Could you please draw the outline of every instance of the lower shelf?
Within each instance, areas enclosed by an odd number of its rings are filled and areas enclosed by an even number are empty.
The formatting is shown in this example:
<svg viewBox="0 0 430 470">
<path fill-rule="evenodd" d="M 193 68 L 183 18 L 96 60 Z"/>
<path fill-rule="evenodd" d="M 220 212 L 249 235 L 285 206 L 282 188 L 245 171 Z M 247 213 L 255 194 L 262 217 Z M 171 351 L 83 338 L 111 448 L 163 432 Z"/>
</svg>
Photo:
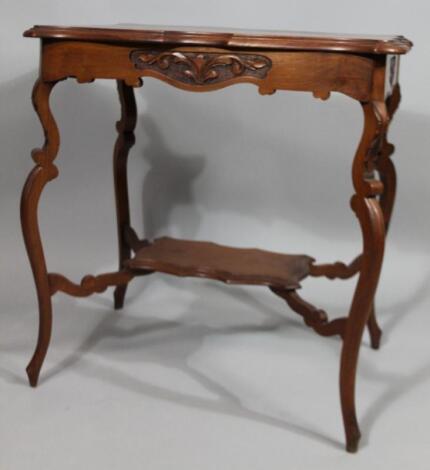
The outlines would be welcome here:
<svg viewBox="0 0 430 470">
<path fill-rule="evenodd" d="M 127 262 L 127 267 L 134 270 L 156 271 L 178 276 L 201 277 L 213 279 L 228 283 L 271 286 L 294 290 L 300 287 L 299 282 L 309 274 L 310 266 L 314 260 L 310 257 L 305 255 L 290 255 L 255 249 L 236 248 L 228 247 L 209 242 L 191 241 L 164 237 L 155 240 L 151 243 L 140 248 L 134 257 Z"/>
</svg>

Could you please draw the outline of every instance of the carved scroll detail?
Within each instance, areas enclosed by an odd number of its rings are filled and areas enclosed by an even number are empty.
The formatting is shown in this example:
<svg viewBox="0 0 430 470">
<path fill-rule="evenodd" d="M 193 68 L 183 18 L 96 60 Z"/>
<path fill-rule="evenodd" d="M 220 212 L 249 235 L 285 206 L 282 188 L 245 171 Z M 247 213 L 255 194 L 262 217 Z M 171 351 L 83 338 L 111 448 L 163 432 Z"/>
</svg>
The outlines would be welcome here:
<svg viewBox="0 0 430 470">
<path fill-rule="evenodd" d="M 271 60 L 263 55 L 251 54 L 213 53 L 202 53 L 171 51 L 164 52 L 136 50 L 131 53 L 130 58 L 137 69 L 155 71 L 182 83 L 202 85 L 212 83 L 217 83 L 242 76 L 261 78 L 265 78 L 272 65 Z"/>
<path fill-rule="evenodd" d="M 388 126 L 385 132 L 381 149 L 376 168 L 380 176 L 380 178 L 384 186 L 384 191 L 380 198 L 380 203 L 384 214 L 384 218 L 386 227 L 386 231 L 388 231 L 396 193 L 396 172 L 393 161 L 390 157 L 394 153 L 395 149 L 394 145 L 387 141 Z M 400 87 L 397 83 L 393 89 L 392 94 L 387 98 L 386 103 L 387 111 L 390 122 L 399 105 L 401 98 Z"/>
<path fill-rule="evenodd" d="M 317 308 L 303 299 L 294 291 L 280 288 L 270 287 L 271 291 L 286 301 L 291 309 L 303 317 L 305 324 L 310 327 L 316 332 L 322 336 L 331 336 L 338 335 L 343 338 L 346 326 L 346 318 L 340 318 L 330 321 L 325 311 Z"/>
</svg>

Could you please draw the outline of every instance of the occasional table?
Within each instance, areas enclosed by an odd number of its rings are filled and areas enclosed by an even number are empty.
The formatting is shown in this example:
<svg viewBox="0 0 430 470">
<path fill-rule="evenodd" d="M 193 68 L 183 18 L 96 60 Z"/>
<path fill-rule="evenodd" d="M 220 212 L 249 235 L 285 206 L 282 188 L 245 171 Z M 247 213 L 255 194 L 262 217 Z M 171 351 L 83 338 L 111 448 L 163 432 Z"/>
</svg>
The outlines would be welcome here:
<svg viewBox="0 0 430 470">
<path fill-rule="evenodd" d="M 36 285 L 39 308 L 39 333 L 35 352 L 27 368 L 30 384 L 35 387 L 50 342 L 52 322 L 52 296 L 59 292 L 81 297 L 104 291 L 108 286 L 114 286 L 114 304 L 116 309 L 122 308 L 128 283 L 136 276 L 159 272 L 180 276 L 204 277 L 229 283 L 265 286 L 286 302 L 291 309 L 303 317 L 305 324 L 323 336 L 339 335 L 343 343 L 340 367 L 340 396 L 348 452 L 357 451 L 360 434 L 355 407 L 355 378 L 362 335 L 367 325 L 373 349 L 379 347 L 381 332 L 375 317 L 374 300 L 383 259 L 385 240 L 390 221 L 396 190 L 396 173 L 390 157 L 395 148 L 387 141 L 387 130 L 400 101 L 399 72 L 400 56 L 410 50 L 413 44 L 402 36 L 364 36 L 268 31 L 228 30 L 128 25 L 104 27 L 36 26 L 25 32 L 23 36 L 41 39 L 40 73 L 33 90 L 32 100 L 46 136 L 43 148 L 33 150 L 32 155 L 35 165 L 24 186 L 21 203 L 22 230 Z M 167 237 L 152 240 L 140 239 L 131 226 L 127 177 L 127 157 L 133 143 L 137 115 L 134 88 L 142 85 L 142 76 L 155 78 L 183 90 L 199 92 L 216 90 L 240 83 L 254 84 L 263 96 L 279 90 L 306 91 L 325 101 L 332 92 L 343 93 L 359 103 L 364 115 L 364 129 L 352 165 L 353 192 L 351 206 L 359 221 L 363 243 L 361 253 L 350 263 L 317 264 L 311 256 L 277 253 L 256 249 L 232 248 L 208 242 L 183 240 Z M 60 147 L 59 132 L 48 100 L 54 86 L 66 78 L 75 78 L 80 84 L 101 79 L 116 79 L 121 107 L 121 117 L 117 124 L 118 135 L 113 153 L 113 169 L 119 250 L 119 266 L 116 272 L 84 276 L 80 283 L 74 283 L 65 276 L 48 271 L 38 223 L 38 205 L 41 193 L 47 183 L 59 175 L 54 162 Z M 300 283 L 308 276 L 347 279 L 357 274 L 358 280 L 347 316 L 330 320 L 326 312 L 305 301 L 298 293 Z"/>
</svg>

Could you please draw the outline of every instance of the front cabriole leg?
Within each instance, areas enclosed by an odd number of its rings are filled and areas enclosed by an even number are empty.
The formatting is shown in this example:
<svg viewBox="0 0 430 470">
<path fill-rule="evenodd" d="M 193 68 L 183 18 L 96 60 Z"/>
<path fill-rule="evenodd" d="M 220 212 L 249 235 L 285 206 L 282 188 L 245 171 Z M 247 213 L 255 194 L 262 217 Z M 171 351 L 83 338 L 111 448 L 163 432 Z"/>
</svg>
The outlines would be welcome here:
<svg viewBox="0 0 430 470">
<path fill-rule="evenodd" d="M 351 200 L 351 206 L 360 223 L 363 239 L 363 251 L 358 282 L 356 287 L 347 321 L 341 357 L 340 376 L 340 384 L 341 404 L 346 436 L 346 447 L 349 452 L 353 452 L 357 450 L 360 437 L 360 432 L 356 415 L 355 402 L 355 383 L 360 344 L 365 326 L 369 321 L 382 264 L 385 240 L 385 225 L 384 216 L 378 197 L 383 191 L 383 184 L 379 181 L 368 177 L 370 168 L 377 164 L 384 134 L 389 119 L 385 102 L 380 101 L 362 103 L 364 114 L 364 129 L 362 138 L 353 163 L 353 180 L 355 193 Z"/>
<path fill-rule="evenodd" d="M 27 179 L 23 189 L 21 201 L 21 222 L 24 240 L 31 266 L 36 286 L 39 310 L 39 330 L 36 348 L 33 356 L 26 369 L 31 386 L 35 387 L 38 381 L 39 373 L 46 355 L 50 340 L 52 327 L 52 309 L 50 288 L 44 253 L 41 239 L 38 221 L 38 206 L 40 195 L 47 183 L 57 177 L 58 171 L 53 162 L 58 152 L 60 140 L 57 126 L 49 106 L 49 98 L 56 81 L 46 82 L 39 78 L 34 85 L 32 96 L 33 105 L 42 125 L 45 137 L 43 148 L 33 150 L 32 157 L 36 164 Z"/>
</svg>

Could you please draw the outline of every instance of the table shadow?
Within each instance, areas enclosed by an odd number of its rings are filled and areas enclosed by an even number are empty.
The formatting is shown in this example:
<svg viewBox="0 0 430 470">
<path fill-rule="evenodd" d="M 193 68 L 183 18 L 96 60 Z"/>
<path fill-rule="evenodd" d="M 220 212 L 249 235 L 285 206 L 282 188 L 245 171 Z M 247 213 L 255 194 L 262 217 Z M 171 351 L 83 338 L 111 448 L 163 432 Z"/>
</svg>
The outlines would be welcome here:
<svg viewBox="0 0 430 470">
<path fill-rule="evenodd" d="M 281 301 L 277 309 L 265 302 L 265 296 L 255 295 L 248 289 L 201 281 L 205 288 L 218 291 L 218 295 L 228 296 L 262 315 L 261 321 L 248 321 L 242 312 L 216 312 L 217 305 L 208 303 L 204 295 L 196 297 L 179 321 L 160 320 L 154 317 L 140 318 L 108 310 L 93 330 L 75 351 L 57 364 L 42 372 L 39 386 L 43 387 L 45 382 L 80 363 L 79 372 L 92 379 L 105 381 L 138 394 L 168 401 L 183 406 L 245 419 L 276 427 L 340 449 L 344 444 L 318 430 L 311 424 L 296 423 L 294 418 L 283 412 L 276 416 L 252 409 L 243 404 L 240 397 L 213 378 L 191 366 L 189 360 L 201 347 L 206 338 L 215 335 L 228 335 L 273 332 L 288 328 L 291 334 L 305 329 L 300 318 L 289 312 Z M 92 361 L 88 353 L 99 348 L 121 355 L 121 345 L 127 343 L 127 354 L 132 354 L 135 361 L 159 364 L 183 372 L 217 397 L 216 400 L 200 397 L 150 383 L 112 366 Z M 391 404 L 430 378 L 430 361 L 406 375 L 386 373 L 377 368 L 375 360 L 361 357 L 358 377 L 388 384 L 386 389 L 359 420 L 363 434 L 361 448 L 368 444 L 374 423 L 389 409 Z M 384 331 L 387 335 L 396 328 L 401 320 L 428 299 L 429 276 L 410 297 L 379 311 Z M 78 305 L 60 300 L 56 307 L 65 310 L 74 309 L 73 315 L 88 315 L 95 311 Z M 1 369 L 0 374 L 4 380 L 19 385 L 27 384 L 23 376 L 19 376 L 9 370 Z M 333 353 L 333 357 L 339 358 L 340 342 L 337 338 L 324 338 L 324 343 Z M 232 326 L 208 326 L 210 318 L 217 318 L 217 323 L 223 324 L 223 316 L 226 323 L 233 318 L 240 322 Z M 105 309 L 110 302 L 105 297 L 95 297 L 94 302 Z M 302 340 L 314 341 L 313 334 L 309 329 L 309 336 L 303 336 Z M 116 345 L 106 346 L 106 342 L 112 343 L 116 338 L 122 341 Z"/>
<path fill-rule="evenodd" d="M 269 307 L 245 289 L 236 288 L 233 294 L 231 287 L 218 286 L 219 295 L 225 294 L 234 298 L 263 312 L 264 319 L 258 323 L 245 321 L 232 326 L 210 326 L 205 323 L 205 318 L 217 318 L 222 323 L 222 312 L 211 311 L 217 307 L 209 308 L 204 298 L 193 303 L 181 321 L 162 321 L 150 317 L 140 318 L 128 316 L 124 317 L 117 312 L 107 313 L 76 351 L 59 363 L 42 373 L 40 386 L 65 370 L 69 370 L 79 362 L 82 367 L 76 369 L 92 379 L 105 381 L 138 394 L 171 402 L 183 406 L 254 421 L 292 432 L 336 448 L 343 448 L 343 444 L 319 431 L 311 424 L 299 423 L 285 412 L 273 415 L 249 408 L 242 403 L 240 397 L 208 375 L 191 366 L 189 360 L 201 347 L 206 338 L 216 335 L 258 334 L 277 331 L 284 328 L 301 329 L 300 320 L 286 318 L 275 309 Z M 135 361 L 158 364 L 181 371 L 218 398 L 212 399 L 200 397 L 153 384 L 131 375 L 109 364 L 92 363 L 87 353 L 95 350 L 101 343 L 123 338 L 127 345 L 127 355 L 132 351 L 136 352 Z M 201 302 L 205 302 L 204 315 L 199 324 L 194 323 L 201 308 Z M 125 318 L 133 324 L 129 327 L 124 326 Z M 121 345 L 115 348 L 115 354 L 121 353 Z M 229 317 L 234 317 L 235 312 L 227 312 Z M 329 340 L 333 347 L 337 347 L 336 342 Z"/>
<path fill-rule="evenodd" d="M 387 372 L 376 366 L 376 361 L 362 361 L 359 370 L 359 374 L 364 378 L 377 382 L 386 384 L 386 388 L 370 406 L 360 420 L 363 433 L 362 444 L 366 445 L 369 441 L 374 424 L 386 411 L 390 409 L 392 403 L 398 400 L 417 387 L 430 380 L 430 360 L 426 361 L 414 370 L 407 374 L 403 374 Z M 415 291 L 407 298 L 393 305 L 388 306 L 381 310 L 379 315 L 383 332 L 383 340 L 381 346 L 382 350 L 389 339 L 389 334 L 399 327 L 400 322 L 404 321 L 416 311 L 418 307 L 430 299 L 430 272 L 423 280 Z"/>
<path fill-rule="evenodd" d="M 145 135 L 145 143 L 143 153 L 144 160 L 150 167 L 145 174 L 142 187 L 142 211 L 144 238 L 151 239 L 161 235 L 165 235 L 167 230 L 179 231 L 182 237 L 191 238 L 196 234 L 200 225 L 201 216 L 197 207 L 194 203 L 193 188 L 195 181 L 203 171 L 205 164 L 204 155 L 182 155 L 174 151 L 164 142 L 159 127 L 150 116 L 145 115 L 142 120 L 142 125 Z M 173 211 L 179 207 L 187 207 L 187 223 L 175 226 L 172 219 Z"/>
</svg>

